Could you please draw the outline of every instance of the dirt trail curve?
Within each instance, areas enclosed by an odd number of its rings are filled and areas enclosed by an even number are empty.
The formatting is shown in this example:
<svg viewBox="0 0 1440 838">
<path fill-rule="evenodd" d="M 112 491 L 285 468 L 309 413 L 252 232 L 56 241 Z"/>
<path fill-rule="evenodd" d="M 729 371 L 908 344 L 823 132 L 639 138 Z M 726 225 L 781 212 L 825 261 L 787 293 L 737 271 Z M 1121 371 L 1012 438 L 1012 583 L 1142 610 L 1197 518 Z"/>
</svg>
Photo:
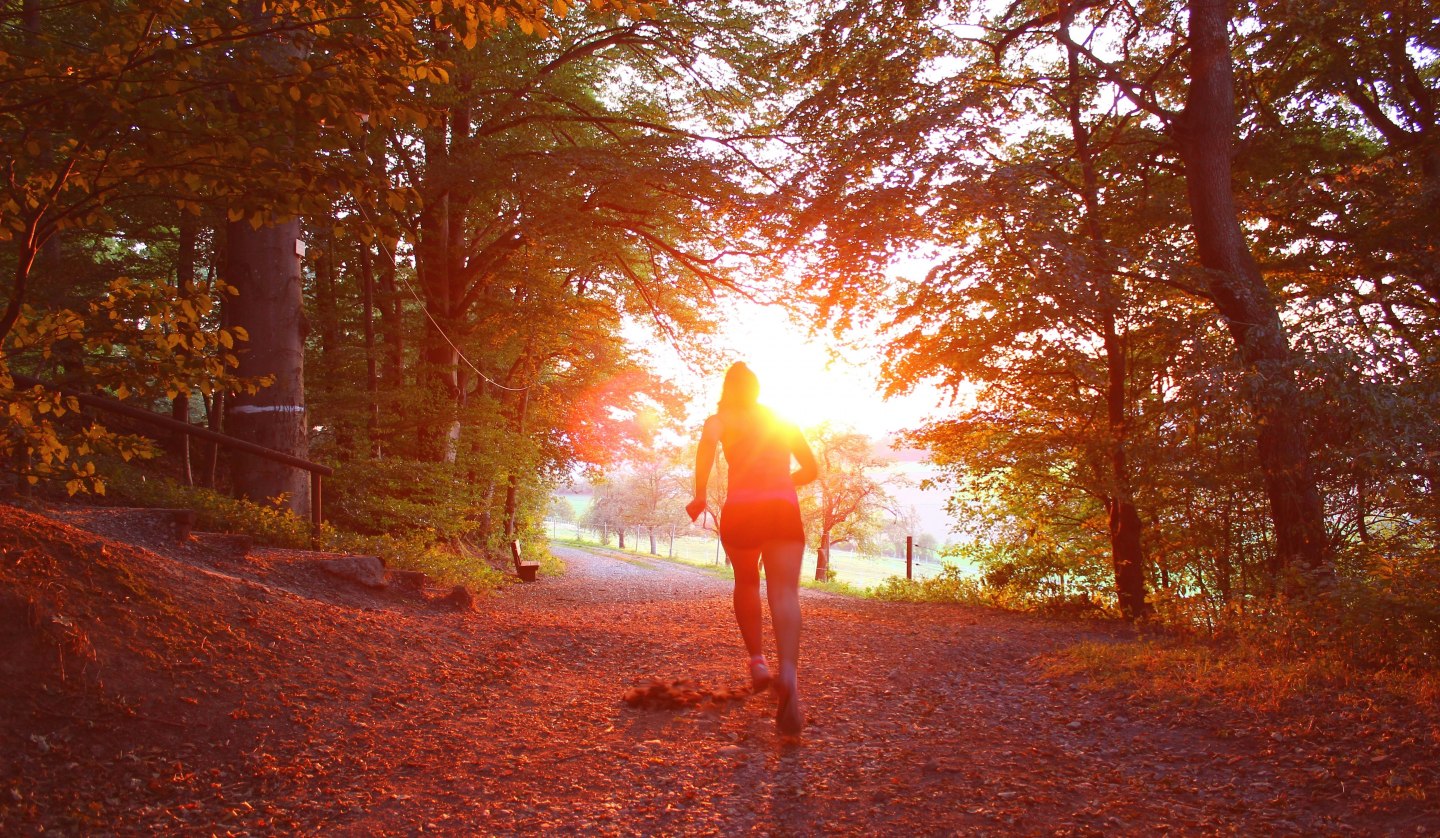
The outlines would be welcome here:
<svg viewBox="0 0 1440 838">
<path fill-rule="evenodd" d="M 783 744 L 774 732 L 772 695 L 681 710 L 635 709 L 622 703 L 624 691 L 651 678 L 688 678 L 712 689 L 744 685 L 744 661 L 729 607 L 729 583 L 693 568 L 556 547 L 569 572 L 481 600 L 469 615 L 351 590 L 310 572 L 288 551 L 255 550 L 245 562 L 213 562 L 209 572 L 232 589 L 192 595 L 208 607 L 229 608 L 261 655 L 258 664 L 236 659 L 213 683 L 198 675 L 173 712 L 144 704 L 126 729 L 47 732 L 48 747 L 82 754 L 77 763 L 31 755 L 22 766 L 48 809 L 83 805 L 65 790 L 88 783 L 117 833 L 416 835 L 422 834 L 812 835 L 1435 834 L 1435 801 L 1377 807 L 1347 790 L 1345 778 L 1307 771 L 1302 761 L 1269 758 L 1293 746 L 1261 733 L 1234 733 L 1235 720 L 1176 715 L 1163 707 L 1145 707 L 1044 672 L 1042 656 L 1085 638 L 1124 640 L 1102 631 L 976 609 L 866 602 L 808 591 L 804 594 L 803 686 L 809 725 L 800 744 Z M 89 767 L 85 742 L 111 768 Z"/>
</svg>

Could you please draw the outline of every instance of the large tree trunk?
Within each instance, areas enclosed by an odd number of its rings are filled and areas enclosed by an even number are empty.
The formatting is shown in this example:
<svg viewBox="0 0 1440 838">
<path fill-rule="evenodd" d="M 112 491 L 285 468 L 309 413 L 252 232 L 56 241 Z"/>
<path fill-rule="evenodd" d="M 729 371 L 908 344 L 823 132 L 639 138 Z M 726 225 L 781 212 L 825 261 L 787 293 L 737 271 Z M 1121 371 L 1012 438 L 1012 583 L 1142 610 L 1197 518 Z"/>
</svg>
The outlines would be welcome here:
<svg viewBox="0 0 1440 838">
<path fill-rule="evenodd" d="M 1277 577 L 1288 568 L 1318 569 L 1328 567 L 1329 558 L 1321 500 L 1312 471 L 1308 437 L 1301 408 L 1293 358 L 1275 300 L 1263 281 L 1239 222 L 1232 184 L 1232 136 L 1235 125 L 1232 59 L 1228 41 L 1229 5 L 1225 0 L 1191 0 L 1189 22 L 1190 46 L 1189 64 L 1190 84 L 1185 109 L 1174 130 L 1183 162 L 1199 260 L 1208 271 L 1209 289 L 1233 339 L 1246 372 L 1245 395 L 1257 426 L 1257 455 L 1264 479 L 1276 535 L 1276 550 L 1272 572 Z"/>
<path fill-rule="evenodd" d="M 246 328 L 249 340 L 238 347 L 239 376 L 273 376 L 275 382 L 254 394 L 236 393 L 227 402 L 226 428 L 231 435 L 298 457 L 308 457 L 304 391 L 304 341 L 307 329 L 303 313 L 300 258 L 296 248 L 301 236 L 298 219 L 253 229 L 245 220 L 227 226 L 227 280 L 238 292 L 226 300 L 229 325 Z M 306 471 L 237 452 L 231 454 L 233 483 L 239 495 L 262 503 L 283 496 L 283 505 L 302 517 L 309 514 L 309 476 Z"/>
<path fill-rule="evenodd" d="M 416 252 L 428 311 L 424 365 L 426 381 L 442 412 L 421 430 L 421 455 L 436 461 L 454 462 L 457 458 L 461 428 L 460 415 L 466 401 L 465 375 L 461 368 L 460 352 L 453 342 L 460 339 L 465 313 L 462 309 L 465 226 L 468 201 L 462 179 L 452 173 L 451 149 L 464 144 L 471 130 L 470 110 L 458 103 L 450 108 L 445 125 L 431 129 L 425 136 L 425 174 L 424 205 L 420 216 L 421 240 Z"/>
<path fill-rule="evenodd" d="M 226 401 L 226 429 L 231 435 L 300 458 L 308 457 L 304 381 L 304 342 L 308 329 L 303 310 L 300 221 L 296 218 L 253 227 L 245 218 L 227 224 L 226 279 L 237 293 L 224 299 L 228 324 L 245 330 L 249 339 L 238 348 L 236 374 L 246 377 L 269 376 L 274 382 L 255 393 L 238 392 Z M 235 492 L 260 504 L 273 501 L 303 517 L 310 513 L 309 474 L 302 470 L 238 452 L 230 452 L 231 469 Z M 303 54 L 299 41 L 271 37 L 258 44 L 261 59 L 278 74 L 290 71 Z M 243 3 L 243 13 L 252 28 L 259 30 L 275 25 L 274 11 L 256 0 Z"/>
<path fill-rule="evenodd" d="M 461 395 L 459 383 L 458 354 L 448 336 L 453 329 L 450 319 L 453 297 L 449 268 L 450 232 L 448 201 L 442 184 L 428 190 L 419 219 L 420 237 L 416 250 L 418 271 L 428 314 L 425 325 L 421 376 L 428 396 L 439 413 L 421 427 L 419 441 L 422 458 L 434 462 L 452 462 L 457 452 L 451 442 L 458 417 L 455 411 Z M 438 182 L 445 161 L 444 140 L 442 135 L 426 141 L 427 177 Z"/>
</svg>

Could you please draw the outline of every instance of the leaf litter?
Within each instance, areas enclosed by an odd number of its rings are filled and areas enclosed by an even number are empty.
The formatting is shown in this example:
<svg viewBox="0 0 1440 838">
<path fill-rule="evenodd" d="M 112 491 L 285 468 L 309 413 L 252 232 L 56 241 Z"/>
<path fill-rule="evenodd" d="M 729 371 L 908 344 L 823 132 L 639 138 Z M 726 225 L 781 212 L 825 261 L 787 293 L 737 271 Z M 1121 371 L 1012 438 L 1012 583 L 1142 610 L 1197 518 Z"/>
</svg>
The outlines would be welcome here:
<svg viewBox="0 0 1440 838">
<path fill-rule="evenodd" d="M 871 602 L 806 591 L 801 685 L 809 726 L 798 742 L 776 736 L 772 695 L 751 695 L 725 580 L 667 562 L 627 563 L 557 546 L 568 573 L 480 598 L 469 613 L 441 605 L 445 590 L 370 590 L 328 578 L 303 551 L 234 548 L 200 538 L 182 544 L 118 510 L 0 508 L 0 684 L 0 832 L 6 835 L 120 833 L 457 835 L 554 831 L 600 834 L 1216 834 L 1434 834 L 1440 831 L 1440 749 L 1434 716 L 1304 705 L 1270 713 L 1229 705 L 1197 707 L 1054 671 L 1046 661 L 1075 643 L 1134 643 L 1127 630 L 1102 624 L 1050 621 L 972 608 Z"/>
</svg>

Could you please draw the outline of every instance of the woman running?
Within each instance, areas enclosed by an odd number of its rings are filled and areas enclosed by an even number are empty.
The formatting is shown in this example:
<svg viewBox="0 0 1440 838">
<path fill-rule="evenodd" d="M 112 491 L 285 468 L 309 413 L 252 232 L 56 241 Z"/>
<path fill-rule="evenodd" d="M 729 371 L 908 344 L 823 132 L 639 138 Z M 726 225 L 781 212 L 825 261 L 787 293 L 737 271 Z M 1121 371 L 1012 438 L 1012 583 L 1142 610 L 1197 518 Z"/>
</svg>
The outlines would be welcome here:
<svg viewBox="0 0 1440 838">
<path fill-rule="evenodd" d="M 706 510 L 706 487 L 714 463 L 717 443 L 723 450 L 729 470 L 726 500 L 719 516 L 720 538 L 734 571 L 733 603 L 742 638 L 750 656 L 749 671 L 757 692 L 773 683 L 763 655 L 759 562 L 764 561 L 768 598 L 778 651 L 779 673 L 773 684 L 778 700 L 776 719 L 780 732 L 796 736 L 805 722 L 798 695 L 797 668 L 801 622 L 798 599 L 799 577 L 805 542 L 796 489 L 817 477 L 816 458 L 797 428 L 758 404 L 759 381 L 745 363 L 736 363 L 727 370 L 717 412 L 705 421 L 697 452 L 694 499 L 685 507 L 693 522 Z M 800 468 L 791 473 L 792 455 Z"/>
</svg>

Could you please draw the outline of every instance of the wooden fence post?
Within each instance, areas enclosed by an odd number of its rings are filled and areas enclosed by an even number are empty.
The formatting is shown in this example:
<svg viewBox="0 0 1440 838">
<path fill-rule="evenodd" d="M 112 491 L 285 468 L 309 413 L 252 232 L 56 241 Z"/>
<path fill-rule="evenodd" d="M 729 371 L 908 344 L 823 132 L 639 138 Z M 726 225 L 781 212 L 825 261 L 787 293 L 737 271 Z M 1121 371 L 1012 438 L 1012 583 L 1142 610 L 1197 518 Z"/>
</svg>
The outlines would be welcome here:
<svg viewBox="0 0 1440 838">
<path fill-rule="evenodd" d="M 312 534 L 311 536 L 312 548 L 318 549 L 321 538 L 322 525 L 324 520 L 323 511 L 323 477 L 322 473 L 311 471 L 310 476 L 310 507 Z"/>
</svg>

